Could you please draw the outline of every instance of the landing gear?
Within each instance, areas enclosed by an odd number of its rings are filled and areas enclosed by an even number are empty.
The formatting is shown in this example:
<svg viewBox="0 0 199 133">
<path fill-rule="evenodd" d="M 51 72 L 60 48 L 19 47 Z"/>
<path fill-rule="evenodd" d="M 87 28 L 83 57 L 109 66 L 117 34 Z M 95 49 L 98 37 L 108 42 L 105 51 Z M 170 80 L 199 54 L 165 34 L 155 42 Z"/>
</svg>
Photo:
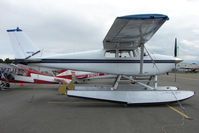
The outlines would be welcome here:
<svg viewBox="0 0 199 133">
<path fill-rule="evenodd" d="M 150 90 L 152 90 L 156 89 L 152 87 L 143 83 L 133 79 L 134 78 L 124 75 L 123 76 L 123 77 L 129 80 L 134 83 L 136 83 L 140 85 L 145 87 Z"/>
<path fill-rule="evenodd" d="M 154 77 L 155 76 L 150 76 L 148 81 L 147 84 L 148 85 L 149 85 L 151 81 Z"/>
<path fill-rule="evenodd" d="M 10 86 L 10 84 L 8 82 L 4 81 L 0 81 L 0 90 L 4 90 L 9 88 Z"/>
<path fill-rule="evenodd" d="M 7 71 L 9 72 L 0 71 L 0 78 L 1 78 L 5 80 L 0 80 L 0 90 L 4 90 L 9 88 L 10 86 L 9 80 L 14 80 L 14 78 L 11 73 L 12 72 Z"/>
<path fill-rule="evenodd" d="M 85 87 L 78 86 L 75 90 L 68 90 L 67 93 L 68 96 L 72 96 L 88 98 L 112 101 L 121 102 L 125 104 L 123 105 L 132 104 L 155 103 L 157 103 L 174 102 L 187 99 L 193 96 L 195 92 L 191 91 L 187 91 L 179 90 L 178 91 L 176 87 L 168 86 L 158 86 L 157 80 L 158 81 L 157 75 L 154 75 L 154 86 L 150 86 L 144 83 L 139 81 L 132 77 L 124 75 L 118 75 L 110 91 L 110 87 L 100 87 L 94 86 L 96 87 L 89 87 L 94 89 L 85 90 Z M 128 79 L 132 82 L 133 82 L 140 85 L 140 86 L 131 86 L 125 87 L 127 86 L 120 86 L 119 88 L 119 82 L 121 78 L 122 77 Z"/>
<path fill-rule="evenodd" d="M 127 79 L 131 81 L 132 84 L 136 84 L 136 83 L 140 85 L 145 87 L 146 89 L 150 90 L 154 90 L 158 88 L 158 80 L 157 75 L 153 76 L 150 76 L 149 79 L 148 79 L 146 84 L 143 83 L 134 79 L 132 76 L 120 75 L 119 74 L 116 78 L 112 87 L 111 90 L 117 90 L 120 80 L 122 77 Z M 154 87 L 149 86 L 149 85 L 153 78 L 154 80 Z"/>
<path fill-rule="evenodd" d="M 113 87 L 112 86 L 111 90 L 117 90 L 119 84 L 120 78 L 121 80 L 121 75 L 118 75 L 116 79 L 115 80 Z"/>
</svg>

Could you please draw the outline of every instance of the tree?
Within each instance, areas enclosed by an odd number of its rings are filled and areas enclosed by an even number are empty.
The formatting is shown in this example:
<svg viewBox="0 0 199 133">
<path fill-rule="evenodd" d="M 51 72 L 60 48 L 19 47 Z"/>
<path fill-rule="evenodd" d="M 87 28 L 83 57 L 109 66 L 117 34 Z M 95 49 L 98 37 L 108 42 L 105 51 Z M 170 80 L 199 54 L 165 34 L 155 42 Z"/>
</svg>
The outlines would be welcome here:
<svg viewBox="0 0 199 133">
<path fill-rule="evenodd" d="M 0 63 L 3 63 L 4 62 L 3 59 L 0 59 Z"/>
<path fill-rule="evenodd" d="M 9 64 L 13 62 L 8 58 L 7 57 L 4 61 L 4 63 L 5 63 Z"/>
</svg>

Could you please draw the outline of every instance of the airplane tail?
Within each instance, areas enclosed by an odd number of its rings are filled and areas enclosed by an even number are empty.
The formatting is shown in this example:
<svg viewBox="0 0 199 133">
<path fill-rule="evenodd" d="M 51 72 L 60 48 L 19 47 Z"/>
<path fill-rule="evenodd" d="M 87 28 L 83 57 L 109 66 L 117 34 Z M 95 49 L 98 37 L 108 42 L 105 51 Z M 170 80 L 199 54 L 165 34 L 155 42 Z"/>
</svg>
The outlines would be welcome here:
<svg viewBox="0 0 199 133">
<path fill-rule="evenodd" d="M 37 54 L 40 52 L 40 49 L 34 45 L 32 41 L 30 39 L 22 30 L 17 27 L 18 28 L 14 29 L 7 30 L 10 40 L 12 46 L 14 51 L 15 57 L 17 59 L 28 59 Z"/>
</svg>

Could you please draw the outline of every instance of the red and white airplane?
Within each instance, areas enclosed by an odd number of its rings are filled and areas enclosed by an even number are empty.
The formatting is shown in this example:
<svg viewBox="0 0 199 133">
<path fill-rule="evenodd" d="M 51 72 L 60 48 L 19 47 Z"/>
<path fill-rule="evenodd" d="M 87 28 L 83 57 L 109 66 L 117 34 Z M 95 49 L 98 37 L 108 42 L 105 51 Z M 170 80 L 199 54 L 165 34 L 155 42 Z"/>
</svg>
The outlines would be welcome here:
<svg viewBox="0 0 199 133">
<path fill-rule="evenodd" d="M 12 65 L 4 64 L 0 64 L 0 79 L 2 82 L 2 87 L 9 87 L 9 83 L 24 83 L 43 84 L 60 84 L 58 83 L 66 84 L 70 83 L 72 79 L 78 83 L 81 83 L 86 81 L 87 80 L 102 78 L 113 78 L 117 76 L 113 75 L 109 75 L 102 73 L 83 72 L 81 71 L 73 71 L 65 69 L 63 69 L 59 71 L 52 70 L 52 71 L 57 74 L 54 76 L 40 72 L 36 70 L 33 70 L 33 68 L 26 68 L 26 67 L 21 65 L 17 65 L 11 64 Z"/>
<path fill-rule="evenodd" d="M 9 83 L 25 83 L 42 84 L 58 84 L 60 83 L 65 84 L 69 84 L 72 80 L 72 75 L 70 71 L 65 70 L 61 70 L 56 76 L 51 76 L 53 75 L 46 74 L 30 69 L 23 67 L 19 65 L 10 64 L 12 65 L 4 64 L 0 64 L 0 79 L 2 83 L 1 85 L 3 89 L 3 85 L 5 87 L 9 87 Z"/>
</svg>

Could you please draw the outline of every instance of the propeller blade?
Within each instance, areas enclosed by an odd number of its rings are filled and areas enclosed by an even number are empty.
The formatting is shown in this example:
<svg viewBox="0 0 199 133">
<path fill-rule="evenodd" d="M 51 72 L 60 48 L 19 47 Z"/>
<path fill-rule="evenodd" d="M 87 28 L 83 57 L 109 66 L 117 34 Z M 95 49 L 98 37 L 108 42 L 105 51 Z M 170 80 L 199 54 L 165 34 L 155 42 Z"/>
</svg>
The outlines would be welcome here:
<svg viewBox="0 0 199 133">
<path fill-rule="evenodd" d="M 175 42 L 174 53 L 174 57 L 177 57 L 177 38 L 175 38 Z"/>
<path fill-rule="evenodd" d="M 177 38 L 175 38 L 175 42 L 174 51 L 174 57 L 177 57 Z M 176 62 L 175 65 L 175 83 L 176 81 L 176 70 L 177 72 L 176 67 Z"/>
</svg>

